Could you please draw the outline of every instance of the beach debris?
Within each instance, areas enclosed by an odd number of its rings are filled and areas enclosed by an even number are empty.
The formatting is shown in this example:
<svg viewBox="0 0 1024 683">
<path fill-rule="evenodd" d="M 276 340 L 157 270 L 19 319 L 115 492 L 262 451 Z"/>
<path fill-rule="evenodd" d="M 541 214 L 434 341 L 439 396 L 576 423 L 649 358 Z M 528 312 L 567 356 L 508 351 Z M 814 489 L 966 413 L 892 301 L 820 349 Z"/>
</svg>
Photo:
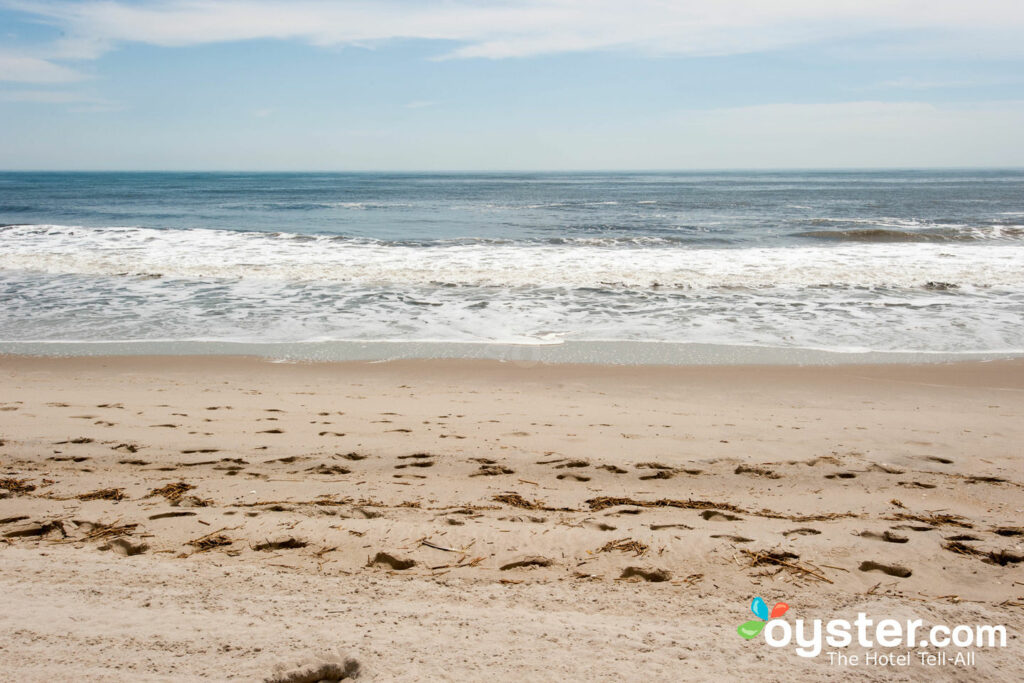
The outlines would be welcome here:
<svg viewBox="0 0 1024 683">
<path fill-rule="evenodd" d="M 147 497 L 161 496 L 173 503 L 180 500 L 185 493 L 196 487 L 183 481 L 169 484 L 162 487 L 151 490 Z"/>
<path fill-rule="evenodd" d="M 196 549 L 195 552 L 205 552 L 220 547 L 232 545 L 234 541 L 221 533 L 229 529 L 223 528 L 218 530 L 191 540 L 185 543 Z"/>
<path fill-rule="evenodd" d="M 512 474 L 515 472 L 510 468 L 502 465 L 494 464 L 482 464 L 477 472 L 470 475 L 471 477 L 480 476 L 491 476 Z"/>
<path fill-rule="evenodd" d="M 270 551 L 284 549 L 294 549 L 306 547 L 308 544 L 307 542 L 290 536 L 284 536 L 273 540 L 269 540 L 251 547 L 255 551 Z"/>
<path fill-rule="evenodd" d="M 416 566 L 417 562 L 415 560 L 406 558 L 400 558 L 392 554 L 381 551 L 377 553 L 374 557 L 367 562 L 367 567 L 381 566 L 385 566 L 398 571 L 406 570 Z"/>
<path fill-rule="evenodd" d="M 546 509 L 542 502 L 536 501 L 530 501 L 524 498 L 518 493 L 513 492 L 493 496 L 492 499 L 498 502 L 506 504 L 515 507 L 534 510 L 542 510 Z"/>
<path fill-rule="evenodd" d="M 912 521 L 921 522 L 933 526 L 941 526 L 946 525 L 964 528 L 974 528 L 970 522 L 965 521 L 964 517 L 952 514 L 926 514 L 904 513 L 895 513 L 895 514 L 882 518 L 891 521 Z"/>
<path fill-rule="evenodd" d="M 28 483 L 28 479 L 18 479 L 9 477 L 0 479 L 0 489 L 5 489 L 14 495 L 21 495 L 35 490 L 36 486 L 32 484 Z"/>
<path fill-rule="evenodd" d="M 993 533 L 1002 536 L 1007 537 L 1024 536 L 1024 527 L 998 527 L 993 529 Z"/>
<path fill-rule="evenodd" d="M 118 524 L 119 520 L 112 523 L 94 522 L 81 521 L 75 520 L 76 524 L 87 529 L 85 539 L 90 540 L 108 539 L 132 534 L 138 526 L 138 523 Z"/>
<path fill-rule="evenodd" d="M 638 557 L 644 555 L 650 547 L 638 541 L 628 538 L 621 539 L 610 541 L 596 551 L 599 552 L 610 552 L 615 551 L 624 552 L 632 552 Z"/>
<path fill-rule="evenodd" d="M 895 475 L 904 474 L 905 470 L 887 463 L 876 462 L 870 465 L 869 469 Z"/>
<path fill-rule="evenodd" d="M 782 477 L 772 470 L 762 467 L 750 465 L 739 465 L 734 469 L 734 474 L 748 474 L 773 479 L 778 479 Z"/>
<path fill-rule="evenodd" d="M 146 498 L 157 496 L 163 496 L 172 506 L 179 507 L 206 507 L 213 504 L 212 499 L 203 499 L 193 495 L 185 496 L 187 492 L 195 488 L 195 486 L 182 481 L 176 483 L 168 484 L 162 487 L 154 489 L 147 494 Z"/>
<path fill-rule="evenodd" d="M 645 581 L 650 582 L 663 582 L 668 581 L 672 578 L 672 574 L 667 569 L 647 568 L 636 566 L 629 566 L 624 569 L 619 578 L 621 580 Z"/>
<path fill-rule="evenodd" d="M 75 496 L 79 500 L 83 501 L 98 500 L 110 500 L 119 501 L 124 499 L 125 495 L 122 488 L 106 488 Z"/>
<path fill-rule="evenodd" d="M 1024 562 L 1024 554 L 1016 553 L 1009 550 L 998 550 L 986 551 L 978 549 L 968 545 L 960 540 L 948 540 L 941 545 L 945 549 L 955 553 L 963 555 L 980 557 L 985 562 L 1002 566 Z"/>
<path fill-rule="evenodd" d="M 443 551 L 448 552 L 464 552 L 457 549 L 441 546 L 424 539 L 425 540 L 421 540 L 421 544 L 434 549 Z"/>
<path fill-rule="evenodd" d="M 779 550 L 761 550 L 757 551 L 741 550 L 741 552 L 749 558 L 750 567 L 773 565 L 781 567 L 795 573 L 829 583 L 834 583 L 819 570 L 808 562 L 799 562 L 799 555 L 791 552 Z"/>
<path fill-rule="evenodd" d="M 518 568 L 537 567 L 548 567 L 555 563 L 551 559 L 541 556 L 523 556 L 519 558 L 500 566 L 500 570 L 505 571 Z"/>
<path fill-rule="evenodd" d="M 849 512 L 841 513 L 821 513 L 809 515 L 794 515 L 780 513 L 765 509 L 757 510 L 747 510 L 732 504 L 690 499 L 686 500 L 662 499 L 651 501 L 644 501 L 628 498 L 602 496 L 585 500 L 593 512 L 612 507 L 628 505 L 642 507 L 671 507 L 687 509 L 726 511 L 735 513 L 801 522 L 820 521 L 854 517 L 860 517 L 858 513 Z"/>
</svg>

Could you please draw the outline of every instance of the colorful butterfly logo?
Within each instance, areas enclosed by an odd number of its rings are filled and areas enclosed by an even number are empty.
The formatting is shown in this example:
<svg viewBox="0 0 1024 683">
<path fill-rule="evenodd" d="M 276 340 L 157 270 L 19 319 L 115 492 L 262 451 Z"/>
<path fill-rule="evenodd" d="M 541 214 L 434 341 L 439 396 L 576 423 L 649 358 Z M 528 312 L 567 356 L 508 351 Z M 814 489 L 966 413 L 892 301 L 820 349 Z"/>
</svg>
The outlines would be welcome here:
<svg viewBox="0 0 1024 683">
<path fill-rule="evenodd" d="M 758 620 L 750 620 L 740 625 L 737 630 L 739 634 L 745 639 L 750 640 L 759 634 L 763 629 L 768 620 L 783 616 L 789 609 L 788 603 L 780 602 L 776 603 L 770 612 L 766 603 L 761 597 L 755 597 L 752 602 L 751 606 L 751 610 Z"/>
</svg>

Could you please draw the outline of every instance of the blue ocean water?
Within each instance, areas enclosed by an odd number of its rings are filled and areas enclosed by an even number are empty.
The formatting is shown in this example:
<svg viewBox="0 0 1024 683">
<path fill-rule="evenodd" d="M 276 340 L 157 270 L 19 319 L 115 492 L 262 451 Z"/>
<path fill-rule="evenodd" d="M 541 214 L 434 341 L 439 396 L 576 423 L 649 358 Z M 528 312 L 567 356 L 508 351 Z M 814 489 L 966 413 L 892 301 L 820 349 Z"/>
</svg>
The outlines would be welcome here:
<svg viewBox="0 0 1024 683">
<path fill-rule="evenodd" d="M 226 344 L 258 345 L 288 356 L 305 346 L 326 357 L 349 357 L 355 350 L 407 344 L 427 355 L 473 346 L 606 344 L 623 363 L 649 356 L 637 344 L 665 345 L 658 362 L 673 362 L 675 350 L 702 345 L 782 350 L 797 359 L 801 350 L 927 354 L 1015 354 L 1024 350 L 1024 171 L 930 171 L 512 174 L 0 173 L 0 350 L 89 352 L 98 345 L 119 344 L 118 349 L 214 349 Z"/>
</svg>

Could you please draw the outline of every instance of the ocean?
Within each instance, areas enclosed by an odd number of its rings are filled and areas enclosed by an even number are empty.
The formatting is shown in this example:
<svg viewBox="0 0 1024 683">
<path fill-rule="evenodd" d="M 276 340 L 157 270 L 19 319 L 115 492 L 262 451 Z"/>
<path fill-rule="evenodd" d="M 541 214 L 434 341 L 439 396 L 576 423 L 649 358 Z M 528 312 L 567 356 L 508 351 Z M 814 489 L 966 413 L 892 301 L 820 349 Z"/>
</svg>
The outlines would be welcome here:
<svg viewBox="0 0 1024 683">
<path fill-rule="evenodd" d="M 425 356 L 629 363 L 820 362 L 991 358 L 1024 354 L 1024 170 L 644 173 L 0 173 L 0 352 L 56 354 L 156 353 L 255 353 L 281 359 L 377 359 Z"/>
</svg>

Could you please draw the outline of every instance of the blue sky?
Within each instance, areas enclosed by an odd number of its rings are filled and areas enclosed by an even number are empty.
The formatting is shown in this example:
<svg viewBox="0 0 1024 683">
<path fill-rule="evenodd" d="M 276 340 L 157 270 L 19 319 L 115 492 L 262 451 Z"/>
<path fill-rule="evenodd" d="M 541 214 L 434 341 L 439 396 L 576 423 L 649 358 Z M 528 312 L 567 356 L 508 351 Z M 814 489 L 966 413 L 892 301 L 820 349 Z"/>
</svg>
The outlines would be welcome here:
<svg viewBox="0 0 1024 683">
<path fill-rule="evenodd" d="M 47 2 L 0 0 L 0 169 L 434 170 L 1006 166 L 1024 164 L 1024 1 L 774 0 L 663 1 L 551 0 L 547 2 L 449 1 L 441 2 L 279 0 Z"/>
</svg>

